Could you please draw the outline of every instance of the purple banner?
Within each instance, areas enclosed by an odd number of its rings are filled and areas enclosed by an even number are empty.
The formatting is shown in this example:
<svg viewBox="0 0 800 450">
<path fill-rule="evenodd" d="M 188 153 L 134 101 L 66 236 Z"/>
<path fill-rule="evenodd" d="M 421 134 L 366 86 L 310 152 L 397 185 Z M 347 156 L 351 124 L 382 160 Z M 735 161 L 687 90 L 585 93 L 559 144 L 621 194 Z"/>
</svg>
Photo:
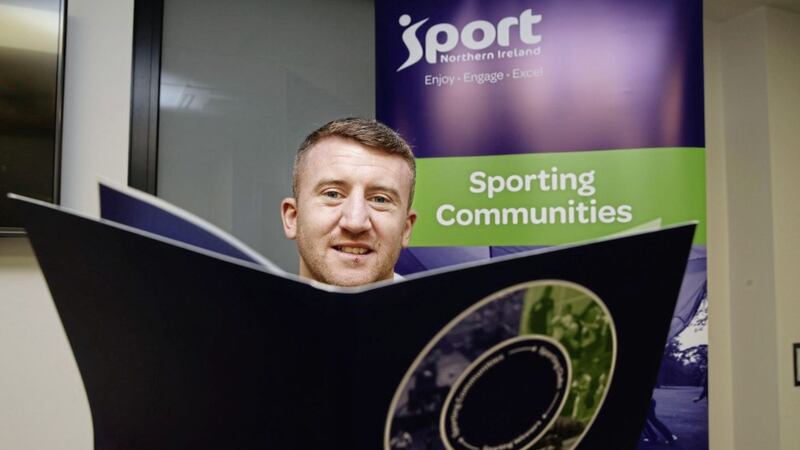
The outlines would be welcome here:
<svg viewBox="0 0 800 450">
<path fill-rule="evenodd" d="M 409 138 L 418 157 L 454 156 L 663 147 L 704 147 L 701 2 L 685 0 L 646 2 L 634 0 L 610 0 L 452 1 L 376 1 L 377 117 Z"/>
</svg>

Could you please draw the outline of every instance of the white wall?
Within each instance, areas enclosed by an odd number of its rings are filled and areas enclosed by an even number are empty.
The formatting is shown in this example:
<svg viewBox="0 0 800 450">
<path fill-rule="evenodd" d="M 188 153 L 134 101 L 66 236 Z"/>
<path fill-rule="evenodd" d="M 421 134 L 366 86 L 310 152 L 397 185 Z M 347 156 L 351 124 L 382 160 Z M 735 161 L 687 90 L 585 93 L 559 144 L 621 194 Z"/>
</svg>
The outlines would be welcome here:
<svg viewBox="0 0 800 450">
<path fill-rule="evenodd" d="M 92 449 L 93 445 L 90 413 L 78 371 L 45 283 L 28 242 L 23 238 L 0 238 L 0 449 Z M 70 0 L 67 23 L 68 30 L 65 73 L 62 189 L 62 204 L 89 214 L 97 214 L 96 174 L 124 183 L 127 179 L 128 139 L 133 0 Z M 69 232 L 65 229 L 64 238 L 69 239 Z"/>
<path fill-rule="evenodd" d="M 800 284 L 800 207 L 797 201 L 800 183 L 796 174 L 800 168 L 800 57 L 800 15 L 772 8 L 759 8 L 720 23 L 706 22 L 706 83 L 708 156 L 709 240 L 710 324 L 711 439 L 712 449 L 766 449 L 797 450 L 800 439 L 800 427 L 796 426 L 800 405 L 800 389 L 793 386 L 791 343 L 800 341 L 800 304 L 796 297 Z"/>
<path fill-rule="evenodd" d="M 797 423 L 800 416 L 800 387 L 795 387 L 792 354 L 792 342 L 800 342 L 800 238 L 800 131 L 800 15 L 768 8 L 765 12 L 767 28 L 766 32 L 767 90 L 768 102 L 772 207 L 773 212 L 772 225 L 775 246 L 773 255 L 776 310 L 777 376 L 775 380 L 778 387 L 780 430 L 780 449 L 787 450 L 800 448 L 800 428 Z"/>
<path fill-rule="evenodd" d="M 715 449 L 733 449 L 733 416 L 731 350 L 730 308 L 728 248 L 728 219 L 727 166 L 722 112 L 723 108 L 720 25 L 710 21 L 704 21 L 704 34 L 705 111 L 707 158 L 707 224 L 709 307 L 709 383 L 709 412 L 710 448 Z"/>
<path fill-rule="evenodd" d="M 100 175 L 123 183 L 127 183 L 133 16 L 133 0 L 69 0 L 65 77 L 62 179 L 62 202 L 65 206 L 96 215 L 98 210 L 96 177 Z"/>
<path fill-rule="evenodd" d="M 763 8 L 738 17 L 724 24 L 721 29 L 723 74 L 722 78 L 727 160 L 729 206 L 731 322 L 732 332 L 733 402 L 738 406 L 734 413 L 734 437 L 737 449 L 779 449 L 778 424 L 778 391 L 774 377 L 777 360 L 775 345 L 775 301 L 773 277 L 773 258 L 774 240 L 771 227 L 772 207 L 771 201 L 768 120 L 768 100 L 766 94 L 767 70 L 765 56 L 766 46 Z"/>
<path fill-rule="evenodd" d="M 78 370 L 43 278 L 26 239 L 20 238 L 0 239 L 0 406 L 0 449 L 90 449 L 92 442 L 90 415 Z"/>
</svg>

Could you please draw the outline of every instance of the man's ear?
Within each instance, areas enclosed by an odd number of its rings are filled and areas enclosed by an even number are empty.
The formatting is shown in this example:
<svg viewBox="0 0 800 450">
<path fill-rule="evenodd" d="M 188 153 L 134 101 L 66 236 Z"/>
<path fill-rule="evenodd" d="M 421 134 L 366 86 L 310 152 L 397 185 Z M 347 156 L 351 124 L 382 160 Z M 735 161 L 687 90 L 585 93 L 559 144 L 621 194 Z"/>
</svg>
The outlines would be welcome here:
<svg viewBox="0 0 800 450">
<path fill-rule="evenodd" d="M 411 234 L 413 226 L 417 218 L 417 214 L 415 210 L 409 209 L 405 222 L 403 231 L 403 235 L 402 246 L 407 247 L 410 241 Z"/>
<path fill-rule="evenodd" d="M 297 233 L 297 209 L 296 198 L 288 197 L 281 202 L 281 217 L 285 235 L 288 239 L 292 240 L 296 239 Z"/>
</svg>

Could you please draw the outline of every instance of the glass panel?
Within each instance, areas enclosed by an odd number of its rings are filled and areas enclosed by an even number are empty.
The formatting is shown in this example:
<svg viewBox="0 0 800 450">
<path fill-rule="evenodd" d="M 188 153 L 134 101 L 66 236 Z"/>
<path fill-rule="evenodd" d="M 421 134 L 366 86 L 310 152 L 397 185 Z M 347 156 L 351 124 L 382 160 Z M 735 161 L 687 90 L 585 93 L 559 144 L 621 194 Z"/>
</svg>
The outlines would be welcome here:
<svg viewBox="0 0 800 450">
<path fill-rule="evenodd" d="M 352 116 L 374 117 L 374 7 L 371 0 L 284 0 L 280 1 L 240 0 L 224 2 L 213 0 L 167 0 L 164 11 L 159 136 L 158 195 L 206 219 L 228 231 L 290 272 L 298 270 L 295 244 L 284 237 L 279 216 L 280 199 L 290 195 L 292 162 L 297 148 L 308 133 L 333 118 Z"/>
</svg>

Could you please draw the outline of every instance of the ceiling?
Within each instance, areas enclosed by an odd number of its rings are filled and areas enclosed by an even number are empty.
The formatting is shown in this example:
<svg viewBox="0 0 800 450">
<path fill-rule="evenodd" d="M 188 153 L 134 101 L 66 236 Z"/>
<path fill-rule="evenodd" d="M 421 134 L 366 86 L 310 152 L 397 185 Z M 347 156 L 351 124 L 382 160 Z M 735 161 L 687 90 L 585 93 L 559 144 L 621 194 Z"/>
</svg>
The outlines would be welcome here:
<svg viewBox="0 0 800 450">
<path fill-rule="evenodd" d="M 770 6 L 795 12 L 800 14 L 800 0 L 704 0 L 704 18 L 716 21 L 724 21 L 750 10 L 760 6 Z"/>
</svg>

